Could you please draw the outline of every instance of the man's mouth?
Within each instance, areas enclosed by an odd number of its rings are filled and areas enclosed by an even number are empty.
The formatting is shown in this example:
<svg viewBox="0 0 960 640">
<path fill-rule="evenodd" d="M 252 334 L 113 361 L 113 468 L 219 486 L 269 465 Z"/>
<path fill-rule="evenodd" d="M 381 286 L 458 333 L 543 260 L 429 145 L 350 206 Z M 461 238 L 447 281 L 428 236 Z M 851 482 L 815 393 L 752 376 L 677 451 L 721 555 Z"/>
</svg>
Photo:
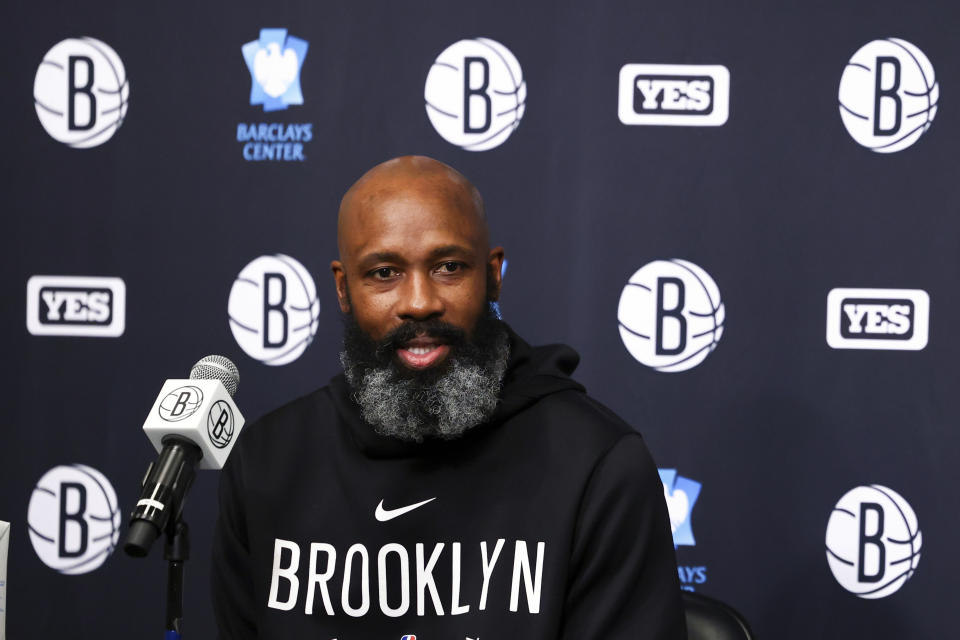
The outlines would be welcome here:
<svg viewBox="0 0 960 640">
<path fill-rule="evenodd" d="M 407 368 L 418 370 L 433 366 L 444 360 L 449 353 L 450 347 L 439 339 L 425 336 L 420 336 L 404 343 L 396 352 L 399 359 Z"/>
</svg>

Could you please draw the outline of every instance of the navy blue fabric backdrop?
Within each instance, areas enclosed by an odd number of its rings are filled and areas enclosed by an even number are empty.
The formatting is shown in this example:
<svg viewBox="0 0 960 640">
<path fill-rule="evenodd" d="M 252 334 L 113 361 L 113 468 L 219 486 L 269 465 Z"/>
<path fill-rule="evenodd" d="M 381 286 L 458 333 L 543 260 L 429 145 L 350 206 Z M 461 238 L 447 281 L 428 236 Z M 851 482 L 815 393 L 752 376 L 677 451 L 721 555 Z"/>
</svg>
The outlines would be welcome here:
<svg viewBox="0 0 960 640">
<path fill-rule="evenodd" d="M 664 478 L 683 585 L 734 604 L 764 638 L 945 638 L 953 633 L 949 597 L 960 563 L 950 541 L 958 528 L 957 380 L 960 255 L 960 191 L 954 145 L 960 134 L 951 96 L 960 80 L 956 33 L 960 12 L 949 2 L 449 2 L 365 3 L 298 0 L 278 3 L 5 3 L 0 11 L 8 33 L 0 42 L 6 89 L 0 97 L 4 127 L 2 268 L 4 359 L 0 453 L 0 519 L 12 523 L 4 608 L 10 638 L 160 637 L 165 573 L 161 553 L 136 561 L 115 550 L 152 451 L 140 427 L 165 378 L 185 378 L 193 362 L 211 352 L 229 356 L 241 370 L 238 404 L 249 419 L 325 383 L 337 371 L 342 326 L 329 271 L 339 196 L 364 170 L 390 157 L 418 152 L 447 162 L 475 181 L 485 198 L 493 240 L 507 249 L 502 316 L 531 343 L 567 342 L 583 355 L 576 378 L 644 435 Z M 186 637 L 214 637 L 207 580 L 218 476 L 202 472 L 185 507 L 194 542 L 186 586 Z M 260 279 L 282 272 L 284 291 Z M 245 278 L 265 288 L 243 291 Z"/>
</svg>

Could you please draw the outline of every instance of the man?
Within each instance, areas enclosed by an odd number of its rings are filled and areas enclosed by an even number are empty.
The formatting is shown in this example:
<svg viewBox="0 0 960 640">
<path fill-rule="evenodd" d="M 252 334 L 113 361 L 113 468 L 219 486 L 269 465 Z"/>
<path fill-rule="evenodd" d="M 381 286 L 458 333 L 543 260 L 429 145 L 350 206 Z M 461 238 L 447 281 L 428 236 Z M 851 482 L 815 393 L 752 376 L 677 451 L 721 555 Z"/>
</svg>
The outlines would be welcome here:
<svg viewBox="0 0 960 640">
<path fill-rule="evenodd" d="M 244 429 L 221 478 L 220 513 L 213 548 L 213 600 L 222 638 L 332 639 L 511 640 L 673 640 L 686 637 L 672 539 L 659 476 L 640 436 L 569 378 L 579 356 L 566 346 L 531 348 L 490 311 L 499 296 L 504 249 L 490 248 L 481 195 L 460 173 L 428 157 L 403 157 L 379 165 L 363 176 L 344 196 L 337 221 L 340 258 L 331 264 L 340 306 L 346 318 L 344 372 L 327 386 L 272 413 Z"/>
</svg>

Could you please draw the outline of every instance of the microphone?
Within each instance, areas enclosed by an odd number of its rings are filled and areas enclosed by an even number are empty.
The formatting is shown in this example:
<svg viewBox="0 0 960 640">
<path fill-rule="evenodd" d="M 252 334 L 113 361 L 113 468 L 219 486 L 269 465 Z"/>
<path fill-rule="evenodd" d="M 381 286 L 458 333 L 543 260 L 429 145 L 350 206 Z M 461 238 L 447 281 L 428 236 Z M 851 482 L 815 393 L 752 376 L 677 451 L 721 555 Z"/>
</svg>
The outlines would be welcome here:
<svg viewBox="0 0 960 640">
<path fill-rule="evenodd" d="M 143 481 L 140 497 L 131 515 L 124 551 L 134 557 L 145 557 L 155 540 L 168 526 L 179 521 L 187 493 L 195 477 L 196 469 L 222 469 L 245 420 L 231 398 L 237 391 L 239 376 L 236 366 L 224 356 L 210 355 L 197 362 L 191 370 L 189 379 L 168 379 L 164 384 L 143 426 L 144 432 L 160 455 L 148 468 Z"/>
</svg>

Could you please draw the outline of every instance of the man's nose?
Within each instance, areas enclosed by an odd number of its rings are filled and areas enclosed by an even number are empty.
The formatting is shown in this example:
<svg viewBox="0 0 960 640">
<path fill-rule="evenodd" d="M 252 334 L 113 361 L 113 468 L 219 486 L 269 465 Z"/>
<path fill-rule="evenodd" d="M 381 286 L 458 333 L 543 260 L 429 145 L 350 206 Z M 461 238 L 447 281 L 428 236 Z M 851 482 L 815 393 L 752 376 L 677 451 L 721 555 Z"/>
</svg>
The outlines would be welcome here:
<svg viewBox="0 0 960 640">
<path fill-rule="evenodd" d="M 402 319 L 409 320 L 424 320 L 441 316 L 445 309 L 435 283 L 430 278 L 428 274 L 412 272 L 408 274 L 401 295 L 396 314 Z"/>
</svg>

